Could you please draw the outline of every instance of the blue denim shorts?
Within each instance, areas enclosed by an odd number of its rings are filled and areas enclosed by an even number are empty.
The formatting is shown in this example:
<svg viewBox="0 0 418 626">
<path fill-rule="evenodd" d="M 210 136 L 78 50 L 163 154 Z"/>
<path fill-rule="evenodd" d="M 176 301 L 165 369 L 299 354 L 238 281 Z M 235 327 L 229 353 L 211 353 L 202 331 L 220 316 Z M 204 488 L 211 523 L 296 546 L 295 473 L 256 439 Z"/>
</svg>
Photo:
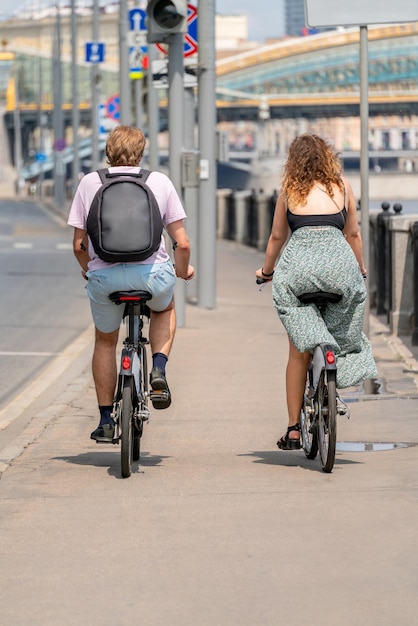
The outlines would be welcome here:
<svg viewBox="0 0 418 626">
<path fill-rule="evenodd" d="M 166 309 L 172 300 L 176 281 L 175 271 L 172 264 L 169 260 L 164 263 L 158 264 L 134 264 L 130 263 L 114 265 L 107 268 L 87 272 L 88 281 L 86 289 L 89 297 L 93 320 L 97 329 L 105 333 L 110 333 L 119 328 L 122 321 L 124 309 L 123 305 L 116 305 L 108 297 L 112 292 L 122 290 L 142 290 L 149 291 L 153 297 L 147 303 L 151 310 L 160 311 Z"/>
</svg>

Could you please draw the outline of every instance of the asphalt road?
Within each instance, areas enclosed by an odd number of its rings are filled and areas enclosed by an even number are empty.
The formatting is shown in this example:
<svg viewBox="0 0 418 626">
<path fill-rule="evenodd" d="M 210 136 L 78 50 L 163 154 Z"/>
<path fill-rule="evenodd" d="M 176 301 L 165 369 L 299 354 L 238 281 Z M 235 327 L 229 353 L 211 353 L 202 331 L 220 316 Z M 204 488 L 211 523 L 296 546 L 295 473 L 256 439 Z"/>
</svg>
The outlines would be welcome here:
<svg viewBox="0 0 418 626">
<path fill-rule="evenodd" d="M 16 200 L 0 200 L 0 316 L 0 410 L 27 386 L 88 327 L 91 322 L 88 301 L 78 267 L 72 253 L 72 230 L 65 224 L 65 220 L 50 212 L 34 201 Z M 1 442 L 1 423 L 0 419 L 0 446 Z"/>
</svg>

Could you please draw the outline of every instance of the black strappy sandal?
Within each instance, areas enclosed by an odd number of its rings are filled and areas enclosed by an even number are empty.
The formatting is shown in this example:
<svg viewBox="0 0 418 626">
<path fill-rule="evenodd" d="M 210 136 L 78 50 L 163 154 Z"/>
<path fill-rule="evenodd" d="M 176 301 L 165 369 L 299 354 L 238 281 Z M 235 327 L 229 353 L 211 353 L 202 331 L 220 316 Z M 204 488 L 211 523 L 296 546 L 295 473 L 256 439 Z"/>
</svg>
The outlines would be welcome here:
<svg viewBox="0 0 418 626">
<path fill-rule="evenodd" d="M 287 433 L 277 441 L 277 445 L 279 449 L 286 450 L 299 450 L 301 447 L 300 439 L 289 439 L 289 433 L 294 431 L 301 433 L 301 428 L 299 423 L 294 425 L 287 428 Z"/>
</svg>

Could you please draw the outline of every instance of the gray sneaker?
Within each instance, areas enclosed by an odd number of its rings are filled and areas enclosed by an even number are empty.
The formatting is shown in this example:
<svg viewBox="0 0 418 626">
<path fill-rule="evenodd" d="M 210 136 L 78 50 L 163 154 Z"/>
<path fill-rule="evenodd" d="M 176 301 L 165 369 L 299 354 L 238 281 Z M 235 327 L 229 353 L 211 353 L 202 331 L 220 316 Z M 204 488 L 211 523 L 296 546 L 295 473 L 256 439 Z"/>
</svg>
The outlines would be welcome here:
<svg viewBox="0 0 418 626">
<path fill-rule="evenodd" d="M 113 441 L 115 428 L 113 424 L 104 424 L 106 425 L 99 426 L 91 433 L 90 438 L 97 442 L 112 443 Z"/>
</svg>

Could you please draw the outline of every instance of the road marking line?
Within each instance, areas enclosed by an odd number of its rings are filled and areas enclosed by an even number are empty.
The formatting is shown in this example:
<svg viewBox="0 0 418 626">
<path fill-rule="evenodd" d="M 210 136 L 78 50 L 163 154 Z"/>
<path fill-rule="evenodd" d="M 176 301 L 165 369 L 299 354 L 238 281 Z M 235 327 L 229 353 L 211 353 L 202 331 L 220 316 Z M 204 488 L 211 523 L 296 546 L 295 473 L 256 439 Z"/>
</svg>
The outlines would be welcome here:
<svg viewBox="0 0 418 626">
<path fill-rule="evenodd" d="M 0 351 L 0 356 L 58 356 L 62 353 L 46 352 L 28 352 L 8 351 Z"/>
<path fill-rule="evenodd" d="M 31 383 L 16 397 L 5 407 L 0 412 L 0 430 L 4 430 L 29 407 L 32 402 L 36 399 L 58 379 L 62 374 L 81 353 L 88 345 L 92 343 L 93 333 L 93 325 L 90 325 L 84 332 L 61 353 L 43 372 L 40 376 Z"/>
<path fill-rule="evenodd" d="M 33 248 L 33 243 L 15 242 L 13 245 L 14 248 L 19 249 L 28 249 Z"/>
<path fill-rule="evenodd" d="M 72 250 L 73 246 L 73 244 L 71 243 L 57 243 L 56 245 L 56 249 L 61 250 Z"/>
</svg>

